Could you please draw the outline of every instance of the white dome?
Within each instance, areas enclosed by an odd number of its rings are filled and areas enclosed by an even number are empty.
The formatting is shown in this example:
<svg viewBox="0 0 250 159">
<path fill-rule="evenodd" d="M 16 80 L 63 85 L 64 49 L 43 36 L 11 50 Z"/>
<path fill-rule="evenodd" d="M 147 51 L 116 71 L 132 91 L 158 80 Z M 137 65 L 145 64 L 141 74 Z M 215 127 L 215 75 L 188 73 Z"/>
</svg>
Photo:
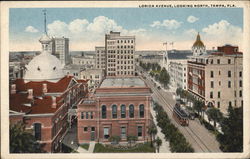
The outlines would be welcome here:
<svg viewBox="0 0 250 159">
<path fill-rule="evenodd" d="M 45 80 L 49 81 L 56 82 L 60 79 L 64 77 L 63 68 L 58 58 L 57 58 L 46 51 L 43 51 L 41 54 L 33 58 L 26 67 L 27 68 L 26 73 L 24 77 L 25 81 L 41 81 Z"/>
<path fill-rule="evenodd" d="M 41 38 L 40 37 L 39 42 L 43 43 L 41 44 L 46 43 L 50 43 L 51 42 L 51 38 L 46 34 L 43 34 Z"/>
</svg>

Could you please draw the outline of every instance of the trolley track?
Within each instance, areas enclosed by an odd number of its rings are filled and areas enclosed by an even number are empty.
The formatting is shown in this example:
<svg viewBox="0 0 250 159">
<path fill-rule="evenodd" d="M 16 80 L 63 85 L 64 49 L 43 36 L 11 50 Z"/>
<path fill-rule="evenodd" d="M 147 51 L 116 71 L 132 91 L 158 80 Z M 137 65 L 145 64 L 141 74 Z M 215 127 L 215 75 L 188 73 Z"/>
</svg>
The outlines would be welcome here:
<svg viewBox="0 0 250 159">
<path fill-rule="evenodd" d="M 190 137 L 194 140 L 196 144 L 199 148 L 201 150 L 204 152 L 212 152 L 211 148 L 208 147 L 199 135 L 196 134 L 191 128 L 187 127 L 181 127 L 176 121 L 171 118 L 170 118 L 172 123 L 176 126 L 181 130 L 182 129 L 186 132 L 188 133 L 183 134 L 187 136 L 185 137 Z M 169 103 L 158 89 L 154 87 L 154 84 L 147 78 L 147 74 L 145 77 L 146 77 L 145 82 L 150 86 L 154 93 L 156 98 L 160 101 L 165 105 L 167 106 L 165 107 L 164 107 L 169 116 L 171 116 L 171 113 L 173 108 L 172 104 Z M 191 144 L 192 146 L 192 143 Z"/>
</svg>

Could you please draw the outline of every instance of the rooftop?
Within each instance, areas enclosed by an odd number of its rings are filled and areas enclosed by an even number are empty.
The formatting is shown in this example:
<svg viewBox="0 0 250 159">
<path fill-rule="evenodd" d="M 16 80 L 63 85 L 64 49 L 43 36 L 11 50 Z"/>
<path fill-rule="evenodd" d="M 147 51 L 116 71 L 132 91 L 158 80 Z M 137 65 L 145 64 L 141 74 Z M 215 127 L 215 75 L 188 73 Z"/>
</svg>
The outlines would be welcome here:
<svg viewBox="0 0 250 159">
<path fill-rule="evenodd" d="M 146 87 L 145 83 L 139 78 L 137 77 L 126 77 L 124 78 L 108 78 L 104 79 L 104 80 L 101 85 L 100 88 L 115 87 Z"/>
</svg>

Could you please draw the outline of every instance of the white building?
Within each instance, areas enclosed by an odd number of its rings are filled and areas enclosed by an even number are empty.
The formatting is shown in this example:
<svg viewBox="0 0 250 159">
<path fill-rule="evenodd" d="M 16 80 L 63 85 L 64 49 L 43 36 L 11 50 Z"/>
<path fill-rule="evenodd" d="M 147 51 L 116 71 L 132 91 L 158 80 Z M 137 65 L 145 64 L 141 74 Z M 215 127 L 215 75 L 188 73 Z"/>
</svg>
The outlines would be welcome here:
<svg viewBox="0 0 250 159">
<path fill-rule="evenodd" d="M 121 37 L 120 32 L 112 32 L 111 30 L 110 34 L 106 34 L 105 37 L 105 43 L 106 63 L 106 75 L 109 76 L 134 76 L 135 72 L 134 54 L 135 50 L 135 36 L 122 36 Z"/>
<path fill-rule="evenodd" d="M 95 65 L 96 61 L 94 57 L 92 56 L 75 56 L 71 58 L 72 60 L 72 64 L 75 65 L 85 66 L 87 68 L 95 68 Z"/>
<path fill-rule="evenodd" d="M 181 88 L 185 90 L 187 90 L 187 59 L 183 59 L 185 60 L 172 60 L 169 65 L 169 72 L 171 79 L 172 85 L 173 83 L 176 88 Z"/>
<path fill-rule="evenodd" d="M 105 70 L 106 62 L 106 60 L 105 47 L 95 47 L 96 61 L 96 67 L 97 69 L 101 69 Z"/>
<path fill-rule="evenodd" d="M 57 38 L 52 38 L 51 41 L 49 48 L 49 51 L 51 51 L 53 56 L 54 54 L 60 61 L 62 65 L 66 65 L 70 63 L 69 48 L 69 39 L 64 37 L 60 38 L 56 37 Z"/>
<path fill-rule="evenodd" d="M 204 101 L 206 106 L 210 107 L 212 106 L 216 107 L 220 109 L 222 113 L 227 114 L 227 109 L 229 105 L 236 107 L 243 106 L 243 77 L 242 53 L 238 51 L 238 47 L 230 46 L 231 45 L 226 45 L 222 47 L 218 47 L 218 51 L 209 55 L 198 56 L 188 61 L 188 91 L 192 93 Z"/>
<path fill-rule="evenodd" d="M 99 85 L 103 79 L 104 77 L 104 70 L 100 69 L 85 69 L 87 70 L 82 70 L 80 73 L 80 79 L 84 80 L 88 80 L 88 87 L 90 91 L 94 91 Z"/>
</svg>

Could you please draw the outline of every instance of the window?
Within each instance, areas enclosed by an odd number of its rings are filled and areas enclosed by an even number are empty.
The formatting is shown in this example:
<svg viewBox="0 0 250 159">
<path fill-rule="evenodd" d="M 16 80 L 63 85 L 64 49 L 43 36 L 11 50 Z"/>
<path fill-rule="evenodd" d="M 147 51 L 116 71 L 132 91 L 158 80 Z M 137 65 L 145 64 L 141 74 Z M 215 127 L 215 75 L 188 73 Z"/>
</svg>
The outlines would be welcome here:
<svg viewBox="0 0 250 159">
<path fill-rule="evenodd" d="M 84 119 L 84 112 L 81 112 L 81 119 Z"/>
<path fill-rule="evenodd" d="M 214 82 L 212 80 L 210 86 L 211 84 L 211 88 L 214 88 Z"/>
<path fill-rule="evenodd" d="M 239 72 L 239 77 L 242 77 L 242 71 Z"/>
<path fill-rule="evenodd" d="M 228 88 L 231 88 L 231 81 L 228 81 Z"/>
<path fill-rule="evenodd" d="M 242 90 L 240 90 L 239 93 L 239 97 L 242 97 Z"/>
<path fill-rule="evenodd" d="M 231 64 L 231 59 L 228 59 L 228 64 Z"/>
<path fill-rule="evenodd" d="M 243 106 L 243 100 L 241 100 L 241 106 Z"/>
<path fill-rule="evenodd" d="M 114 105 L 112 107 L 112 118 L 117 118 L 117 107 L 118 106 Z"/>
<path fill-rule="evenodd" d="M 131 104 L 129 107 L 129 116 L 130 118 L 134 118 L 134 105 Z"/>
<path fill-rule="evenodd" d="M 138 137 L 142 137 L 142 126 L 138 126 L 137 129 L 137 135 Z"/>
<path fill-rule="evenodd" d="M 242 87 L 242 80 L 240 80 L 239 83 L 239 87 Z"/>
<path fill-rule="evenodd" d="M 235 90 L 234 92 L 234 96 L 237 97 L 237 94 Z"/>
<path fill-rule="evenodd" d="M 36 140 L 41 140 L 41 124 L 39 123 L 35 123 L 34 126 L 34 135 Z"/>
<path fill-rule="evenodd" d="M 91 127 L 91 131 L 95 131 L 95 127 Z"/>
<path fill-rule="evenodd" d="M 231 77 L 231 71 L 228 71 L 228 77 Z"/>
<path fill-rule="evenodd" d="M 220 102 L 217 102 L 217 107 L 220 108 Z"/>
<path fill-rule="evenodd" d="M 121 138 L 126 138 L 126 127 L 121 127 Z"/>
<path fill-rule="evenodd" d="M 219 86 L 221 86 L 221 81 L 219 81 Z"/>
<path fill-rule="evenodd" d="M 84 130 L 85 132 L 88 131 L 88 127 L 84 127 Z"/>
<path fill-rule="evenodd" d="M 220 64 L 220 59 L 217 59 L 217 64 Z"/>
<path fill-rule="evenodd" d="M 213 64 L 213 59 L 211 59 L 211 64 Z"/>
<path fill-rule="evenodd" d="M 210 98 L 213 98 L 213 92 L 210 92 Z"/>
<path fill-rule="evenodd" d="M 125 105 L 121 105 L 121 118 L 126 118 L 126 106 Z"/>
<path fill-rule="evenodd" d="M 109 137 L 109 128 L 108 127 L 104 127 L 104 134 L 103 132 L 104 136 L 104 139 L 108 139 Z"/>
<path fill-rule="evenodd" d="M 219 71 L 219 75 L 221 75 L 221 71 Z"/>
<path fill-rule="evenodd" d="M 139 107 L 139 114 L 140 118 L 144 118 L 144 105 L 142 103 Z"/>
<path fill-rule="evenodd" d="M 214 76 L 213 71 L 210 72 L 210 77 L 213 78 Z"/>
<path fill-rule="evenodd" d="M 220 98 L 220 94 L 221 95 L 219 91 L 218 93 L 218 98 Z"/>
<path fill-rule="evenodd" d="M 106 110 L 106 106 L 104 104 L 102 107 L 102 118 L 105 119 L 106 117 L 106 112 L 107 114 Z"/>
<path fill-rule="evenodd" d="M 87 113 L 86 111 L 86 119 L 88 119 L 89 115 L 88 111 Z"/>
<path fill-rule="evenodd" d="M 90 118 L 93 119 L 93 112 L 90 112 Z"/>
<path fill-rule="evenodd" d="M 230 100 L 229 102 L 229 106 L 232 106 L 232 102 Z"/>
</svg>

